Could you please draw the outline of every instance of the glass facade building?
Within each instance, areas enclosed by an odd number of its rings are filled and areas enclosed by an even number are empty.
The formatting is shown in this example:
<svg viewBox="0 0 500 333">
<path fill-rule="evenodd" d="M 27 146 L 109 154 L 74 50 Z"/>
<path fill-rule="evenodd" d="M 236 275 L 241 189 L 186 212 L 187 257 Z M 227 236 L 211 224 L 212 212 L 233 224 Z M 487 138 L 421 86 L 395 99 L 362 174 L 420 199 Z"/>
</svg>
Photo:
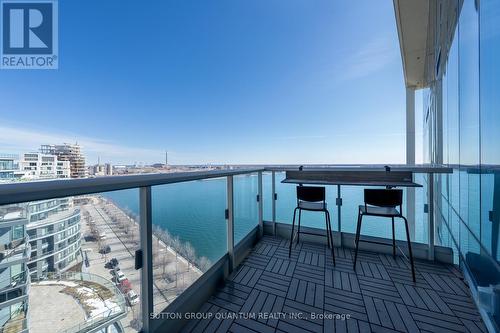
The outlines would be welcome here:
<svg viewBox="0 0 500 333">
<path fill-rule="evenodd" d="M 30 278 L 28 273 L 27 264 L 30 248 L 26 240 L 25 227 L 28 222 L 25 210 L 21 205 L 0 206 L 0 325 L 4 330 L 1 332 L 25 332 L 26 326 L 26 319 L 28 316 L 28 297 Z"/>
<path fill-rule="evenodd" d="M 58 199 L 34 202 L 30 203 L 27 208 L 29 221 L 27 228 L 27 233 L 31 246 L 31 255 L 28 265 L 31 275 L 39 278 L 45 276 L 50 272 L 63 272 L 76 264 L 80 257 L 81 241 L 80 209 L 73 206 L 73 198 Z"/>
<path fill-rule="evenodd" d="M 13 180 L 15 177 L 14 173 L 17 169 L 17 165 L 15 161 L 19 158 L 16 155 L 0 153 L 0 181 L 9 181 Z"/>
<path fill-rule="evenodd" d="M 500 99 L 498 92 L 500 81 L 500 2 L 493 0 L 467 0 L 456 2 L 456 23 L 444 27 L 438 23 L 436 31 L 447 29 L 444 40 L 436 44 L 435 51 L 442 58 L 436 67 L 436 80 L 425 90 L 423 105 L 425 162 L 440 163 L 453 167 L 454 173 L 440 176 L 435 180 L 436 187 L 437 227 L 436 233 L 437 242 L 453 248 L 456 261 L 465 272 L 474 295 L 484 316 L 489 317 L 493 325 L 500 325 L 500 250 L 498 245 L 500 234 Z"/>
</svg>

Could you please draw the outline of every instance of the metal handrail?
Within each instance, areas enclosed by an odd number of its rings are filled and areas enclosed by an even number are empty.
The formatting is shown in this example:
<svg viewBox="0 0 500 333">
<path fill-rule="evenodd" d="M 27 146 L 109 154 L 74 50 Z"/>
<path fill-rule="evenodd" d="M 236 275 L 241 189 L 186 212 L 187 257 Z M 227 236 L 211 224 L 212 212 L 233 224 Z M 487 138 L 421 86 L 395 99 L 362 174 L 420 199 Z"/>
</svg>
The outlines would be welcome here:
<svg viewBox="0 0 500 333">
<path fill-rule="evenodd" d="M 264 170 L 264 168 L 258 168 L 256 169 L 241 169 L 224 171 L 190 172 L 162 174 L 131 175 L 123 176 L 114 176 L 98 178 L 91 178 L 71 179 L 44 181 L 13 183 L 9 183 L 0 185 L 0 205 L 5 205 L 10 204 L 81 195 L 152 186 L 215 178 L 242 174 L 246 174 Z"/>
<path fill-rule="evenodd" d="M 331 164 L 323 164 L 303 165 L 296 164 L 292 165 L 268 165 L 264 167 L 265 171 L 297 171 L 301 166 L 304 171 L 385 171 L 385 167 L 387 166 L 394 171 L 405 171 L 417 173 L 451 173 L 453 169 L 445 165 L 431 164 L 417 164 L 413 165 L 401 164 Z"/>
<path fill-rule="evenodd" d="M 276 171 L 297 170 L 300 165 L 269 165 L 267 166 L 251 166 L 245 168 L 230 170 L 218 170 L 193 172 L 149 174 L 118 176 L 95 178 L 71 179 L 14 183 L 0 184 L 0 205 L 11 204 L 81 195 L 159 185 L 230 176 L 266 171 Z M 383 165 L 306 165 L 303 169 L 312 171 L 317 170 L 328 171 L 353 170 L 362 171 L 385 170 Z M 451 168 L 445 166 L 424 164 L 422 165 L 389 165 L 393 170 L 410 171 L 417 173 L 447 173 L 452 172 Z"/>
</svg>

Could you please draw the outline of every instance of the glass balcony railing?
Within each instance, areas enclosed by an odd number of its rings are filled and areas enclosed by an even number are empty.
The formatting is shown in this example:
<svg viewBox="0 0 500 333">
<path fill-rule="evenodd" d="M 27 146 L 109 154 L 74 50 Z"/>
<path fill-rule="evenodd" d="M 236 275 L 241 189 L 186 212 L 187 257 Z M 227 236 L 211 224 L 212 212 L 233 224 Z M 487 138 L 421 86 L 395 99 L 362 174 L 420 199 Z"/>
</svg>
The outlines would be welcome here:
<svg viewBox="0 0 500 333">
<path fill-rule="evenodd" d="M 363 188 L 371 188 L 367 186 L 345 186 L 330 185 L 326 187 L 326 201 L 330 212 L 333 231 L 351 234 L 355 234 L 357 221 L 358 207 L 364 203 Z M 291 224 L 294 210 L 297 204 L 296 199 L 296 190 L 294 185 L 282 183 L 285 178 L 285 172 L 278 169 L 274 173 L 264 173 L 264 220 L 282 223 Z M 410 226 L 410 236 L 413 242 L 429 245 L 429 225 L 427 193 L 427 174 L 414 173 L 414 181 L 424 187 L 418 188 L 403 188 L 403 215 L 408 218 Z M 364 217 L 362 231 L 363 235 L 388 239 L 392 239 L 392 230 L 390 225 L 374 217 Z M 301 225 L 314 228 L 325 229 L 325 215 L 303 211 Z M 404 225 L 396 223 L 395 235 L 397 240 L 406 240 Z M 273 199 L 272 184 L 274 184 L 275 192 L 275 203 Z M 341 206 L 336 205 L 340 194 Z M 341 215 L 337 214 L 340 208 Z"/>
<path fill-rule="evenodd" d="M 24 318 L 22 318 L 23 316 L 22 315 L 18 315 L 7 321 L 4 325 L 5 326 L 0 327 L 0 333 L 25 333 L 29 332 L 29 330 L 28 319 Z M 21 318 L 16 318 L 19 317 Z"/>
<path fill-rule="evenodd" d="M 234 236 L 236 244 L 240 242 L 243 238 L 259 225 L 259 203 L 260 197 L 264 197 L 262 193 L 259 194 L 259 177 L 263 177 L 257 173 L 251 173 L 251 174 L 235 176 L 233 179 L 234 195 L 233 201 L 234 203 Z"/>
<path fill-rule="evenodd" d="M 6 249 L 0 253 L 0 267 L 6 267 L 14 263 L 28 260 L 30 255 L 31 249 L 30 243 L 24 239 L 18 242 L 17 242 L 11 247 Z"/>
<path fill-rule="evenodd" d="M 73 244 L 77 248 L 62 249 L 64 259 L 55 266 L 54 250 L 33 255 L 30 260 L 32 286 L 29 294 L 31 327 L 35 331 L 43 327 L 36 325 L 61 325 L 50 321 L 50 311 L 43 299 L 50 288 L 57 290 L 55 295 L 78 311 L 84 311 L 85 319 L 75 325 L 57 326 L 58 331 L 71 333 L 89 330 L 104 324 L 113 325 L 119 322 L 124 332 L 151 332 L 165 324 L 161 314 L 183 311 L 209 296 L 210 288 L 204 288 L 209 280 L 226 276 L 245 256 L 262 233 L 279 225 L 288 229 L 296 203 L 294 185 L 282 183 L 285 168 L 274 167 L 174 174 L 136 175 L 72 181 L 53 181 L 48 193 L 31 192 L 26 183 L 19 187 L 19 198 L 37 200 L 53 199 L 60 189 L 76 198 L 81 227 L 74 231 L 80 234 L 82 240 Z M 339 231 L 348 236 L 354 233 L 358 205 L 363 203 L 362 187 L 346 186 L 327 186 L 327 203 L 330 209 L 334 238 L 339 241 Z M 435 244 L 429 228 L 427 192 L 429 182 L 416 177 L 416 182 L 425 186 L 410 192 L 405 190 L 404 212 L 413 220 L 412 240 L 426 250 Z M 390 222 L 385 229 L 379 226 L 384 222 L 367 221 L 363 226 L 363 234 L 384 239 L 390 238 Z M 325 229 L 324 217 L 319 214 L 303 214 L 301 225 L 319 229 Z M 2 198 L 0 186 L 0 204 L 18 204 L 16 195 Z M 90 288 L 91 294 L 86 297 L 100 305 L 85 306 L 84 288 Z M 405 239 L 402 228 L 396 234 L 397 239 Z M 36 261 L 46 258 L 44 270 Z M 15 187 L 16 183 L 2 186 Z"/>
<path fill-rule="evenodd" d="M 14 300 L 22 301 L 22 298 L 27 298 L 27 294 L 25 290 L 22 289 L 24 288 L 15 287 L 17 288 L 11 288 L 10 290 L 6 291 L 0 291 L 0 304 L 7 302 L 10 302 Z"/>
<path fill-rule="evenodd" d="M 3 292 L 7 292 L 11 290 L 16 288 L 20 288 L 24 287 L 28 284 L 29 286 L 30 280 L 30 276 L 29 271 L 30 270 L 26 269 L 25 270 L 18 274 L 12 276 L 2 277 L 0 280 L 0 293 Z"/>
<path fill-rule="evenodd" d="M 154 313 L 158 314 L 162 311 L 207 271 L 210 267 L 227 253 L 227 230 L 224 212 L 227 200 L 227 183 L 226 178 L 214 178 L 152 187 L 152 223 L 154 227 L 152 256 L 153 282 L 154 291 L 153 298 Z"/>
</svg>

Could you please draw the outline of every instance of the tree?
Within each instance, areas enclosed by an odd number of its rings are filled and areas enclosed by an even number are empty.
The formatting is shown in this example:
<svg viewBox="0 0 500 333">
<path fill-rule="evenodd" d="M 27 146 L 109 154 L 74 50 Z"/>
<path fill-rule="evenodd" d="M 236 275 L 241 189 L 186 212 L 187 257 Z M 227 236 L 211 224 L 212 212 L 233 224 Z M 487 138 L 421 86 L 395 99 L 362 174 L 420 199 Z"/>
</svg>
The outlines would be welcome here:
<svg viewBox="0 0 500 333">
<path fill-rule="evenodd" d="M 170 238 L 170 242 L 173 249 L 177 252 L 182 252 L 182 243 L 179 238 L 180 237 L 176 236 Z"/>
<path fill-rule="evenodd" d="M 176 282 L 176 286 L 177 288 L 177 283 L 176 270 L 175 266 L 169 265 L 165 265 L 163 273 L 163 278 L 169 283 L 173 282 L 174 281 Z"/>
<path fill-rule="evenodd" d="M 171 262 L 168 259 L 167 254 L 164 252 L 163 251 L 162 260 L 163 273 L 165 276 L 165 272 L 167 265 Z"/>
<path fill-rule="evenodd" d="M 203 257 L 198 258 L 197 263 L 197 264 L 199 268 L 202 272 L 206 272 L 211 266 L 211 262 L 208 258 L 203 256 Z"/>
<path fill-rule="evenodd" d="M 186 258 L 188 261 L 188 271 L 190 268 L 190 264 L 195 262 L 196 258 L 196 255 L 195 250 L 192 245 L 188 242 L 186 242 L 183 247 L 184 249 L 184 254 Z"/>
</svg>

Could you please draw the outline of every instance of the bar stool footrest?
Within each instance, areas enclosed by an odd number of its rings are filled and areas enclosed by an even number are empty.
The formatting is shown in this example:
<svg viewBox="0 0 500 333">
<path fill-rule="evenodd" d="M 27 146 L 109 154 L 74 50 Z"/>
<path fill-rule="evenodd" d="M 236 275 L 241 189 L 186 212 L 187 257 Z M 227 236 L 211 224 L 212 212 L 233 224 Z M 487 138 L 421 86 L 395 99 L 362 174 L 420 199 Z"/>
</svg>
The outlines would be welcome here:
<svg viewBox="0 0 500 333">
<path fill-rule="evenodd" d="M 393 245 L 389 243 L 378 241 L 366 240 L 362 240 L 361 238 L 357 241 L 360 242 L 369 243 L 382 245 L 389 246 L 392 248 Z M 396 248 L 407 261 L 411 261 L 410 260 L 406 254 L 403 251 L 400 246 L 396 245 Z"/>
<path fill-rule="evenodd" d="M 310 235 L 314 236 L 327 237 L 329 236 L 326 234 L 322 234 L 310 232 L 304 231 L 297 231 L 297 233 Z"/>
</svg>

